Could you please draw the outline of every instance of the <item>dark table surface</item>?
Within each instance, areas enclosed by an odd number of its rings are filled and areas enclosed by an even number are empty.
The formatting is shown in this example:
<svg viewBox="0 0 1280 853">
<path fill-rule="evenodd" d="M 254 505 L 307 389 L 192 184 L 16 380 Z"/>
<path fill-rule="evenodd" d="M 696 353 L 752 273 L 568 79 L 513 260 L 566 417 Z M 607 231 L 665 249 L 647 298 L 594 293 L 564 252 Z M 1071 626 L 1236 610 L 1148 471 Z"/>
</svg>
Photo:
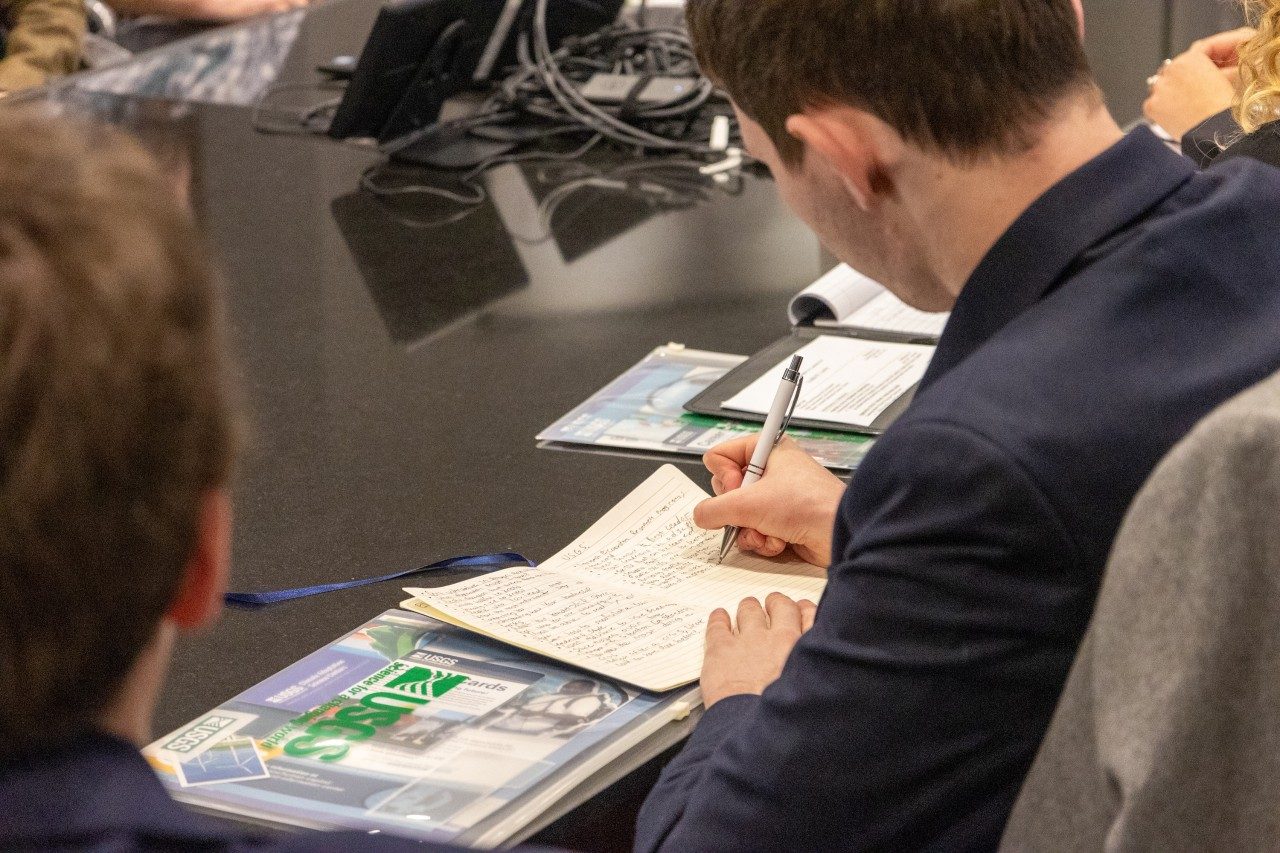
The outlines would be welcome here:
<svg viewBox="0 0 1280 853">
<path fill-rule="evenodd" d="M 502 166 L 485 179 L 490 200 L 452 225 L 434 224 L 458 212 L 457 206 L 420 197 L 390 205 L 358 190 L 359 177 L 380 155 L 321 137 L 269 135 L 254 130 L 253 103 L 272 87 L 315 80 L 311 69 L 334 54 L 357 52 L 378 5 L 371 0 L 349 0 L 202 36 L 141 57 L 131 66 L 72 79 L 52 96 L 137 130 L 189 188 L 192 205 L 225 272 L 231 335 L 250 423 L 250 444 L 237 475 L 233 586 L 247 591 L 352 579 L 425 564 L 451 555 L 514 550 L 541 561 L 566 544 L 654 469 L 653 461 L 536 449 L 534 434 L 658 346 L 671 340 L 710 350 L 750 354 L 787 331 L 786 300 L 822 271 L 816 238 L 784 210 L 769 179 L 749 173 L 727 189 L 707 182 L 700 200 L 591 186 L 592 178 L 631 159 L 606 154 L 587 164 Z M 157 732 L 167 732 L 400 601 L 399 585 L 387 584 L 307 599 L 257 612 L 230 611 L 214 631 L 182 642 L 156 720 Z M 580 189 L 563 195 L 545 230 L 537 205 L 564 182 L 586 179 Z"/>
</svg>

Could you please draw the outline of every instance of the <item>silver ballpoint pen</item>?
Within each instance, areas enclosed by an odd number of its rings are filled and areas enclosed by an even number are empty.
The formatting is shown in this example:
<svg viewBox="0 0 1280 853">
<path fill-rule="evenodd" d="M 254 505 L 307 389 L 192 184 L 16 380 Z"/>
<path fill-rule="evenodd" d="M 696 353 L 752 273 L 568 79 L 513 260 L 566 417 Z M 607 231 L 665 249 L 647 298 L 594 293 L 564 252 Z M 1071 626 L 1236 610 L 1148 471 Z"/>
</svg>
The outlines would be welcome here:
<svg viewBox="0 0 1280 853">
<path fill-rule="evenodd" d="M 787 368 L 783 372 L 781 380 L 743 479 L 741 488 L 755 483 L 762 477 L 770 454 L 785 433 L 799 400 L 803 379 L 799 372 L 803 359 L 800 355 L 795 355 Z M 738 527 L 729 526 L 725 528 L 718 562 L 723 562 L 735 543 L 740 531 Z"/>
</svg>

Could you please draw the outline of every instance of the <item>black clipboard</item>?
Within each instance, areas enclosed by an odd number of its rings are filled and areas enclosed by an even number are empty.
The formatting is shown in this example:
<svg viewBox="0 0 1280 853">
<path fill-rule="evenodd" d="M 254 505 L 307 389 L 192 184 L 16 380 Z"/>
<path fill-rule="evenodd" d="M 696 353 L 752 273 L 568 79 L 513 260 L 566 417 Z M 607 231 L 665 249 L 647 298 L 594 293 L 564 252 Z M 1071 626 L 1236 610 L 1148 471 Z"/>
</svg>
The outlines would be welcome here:
<svg viewBox="0 0 1280 853">
<path fill-rule="evenodd" d="M 799 326 L 791 334 L 774 342 L 752 356 L 686 403 L 684 407 L 687 411 L 712 417 L 763 423 L 766 416 L 733 409 L 724 409 L 722 402 L 731 398 L 819 336 L 854 337 L 870 340 L 909 343 L 934 343 L 920 338 L 879 335 L 873 338 L 865 334 L 851 333 L 847 330 L 809 326 Z M 914 388 L 905 393 L 879 416 L 870 427 L 855 427 L 823 421 L 799 418 L 791 418 L 790 425 L 807 429 L 879 435 L 909 406 L 915 392 Z"/>
</svg>

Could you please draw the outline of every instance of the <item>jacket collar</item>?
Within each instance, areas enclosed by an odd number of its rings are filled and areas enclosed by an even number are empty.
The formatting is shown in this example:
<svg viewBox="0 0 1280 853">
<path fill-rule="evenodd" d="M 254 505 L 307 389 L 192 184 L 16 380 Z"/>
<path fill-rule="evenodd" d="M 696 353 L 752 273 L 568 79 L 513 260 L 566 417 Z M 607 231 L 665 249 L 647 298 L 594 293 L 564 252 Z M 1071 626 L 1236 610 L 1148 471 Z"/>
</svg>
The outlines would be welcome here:
<svg viewBox="0 0 1280 853">
<path fill-rule="evenodd" d="M 1021 313 L 1054 290 L 1085 257 L 1090 249 L 1138 220 L 1186 183 L 1196 173 L 1192 163 L 1169 149 L 1146 128 L 1140 126 L 1107 150 L 1058 182 L 1027 208 L 989 250 L 962 289 L 919 390 L 923 390 L 970 355 Z"/>
<path fill-rule="evenodd" d="M 154 772 L 133 745 L 107 734 L 92 733 L 21 758 L 0 762 L 0 803 L 4 803 L 5 816 L 0 822 L 0 850 L 23 843 L 40 846 L 64 838 L 86 838 L 115 832 L 172 839 L 204 839 L 226 837 L 226 829 L 209 819 L 188 810 L 172 800 Z"/>
</svg>

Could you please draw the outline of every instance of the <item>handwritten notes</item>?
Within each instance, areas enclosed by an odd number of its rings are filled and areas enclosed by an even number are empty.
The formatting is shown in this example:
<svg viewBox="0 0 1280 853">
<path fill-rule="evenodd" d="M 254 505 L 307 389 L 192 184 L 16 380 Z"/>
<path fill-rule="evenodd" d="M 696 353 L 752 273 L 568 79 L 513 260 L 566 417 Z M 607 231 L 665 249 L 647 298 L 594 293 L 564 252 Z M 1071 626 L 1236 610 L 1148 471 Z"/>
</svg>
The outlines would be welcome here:
<svg viewBox="0 0 1280 853">
<path fill-rule="evenodd" d="M 417 600 L 433 610 L 452 616 L 459 624 L 526 649 L 550 656 L 571 664 L 636 683 L 658 690 L 697 679 L 700 664 L 704 614 L 694 608 L 653 596 L 601 587 L 574 577 L 538 569 L 514 569 L 433 590 L 410 590 Z"/>
<path fill-rule="evenodd" d="M 867 428 L 891 405 L 921 380 L 934 353 L 934 346 L 896 343 L 822 335 L 795 352 L 804 357 L 803 384 L 795 413 L 796 418 Z M 790 356 L 724 403 L 724 408 L 764 414 L 772 402 L 783 370 L 790 361 Z"/>
<path fill-rule="evenodd" d="M 825 584 L 825 571 L 797 560 L 768 560 L 734 551 L 722 566 L 716 564 L 721 531 L 703 531 L 692 524 L 692 508 L 707 495 L 677 468 L 665 465 L 566 548 L 537 569 L 509 569 L 438 589 L 407 589 L 415 598 L 405 606 L 536 652 L 652 690 L 668 690 L 696 680 L 701 667 L 706 617 L 716 607 L 734 608 L 745 597 L 763 598 L 773 591 L 817 601 Z"/>
</svg>

